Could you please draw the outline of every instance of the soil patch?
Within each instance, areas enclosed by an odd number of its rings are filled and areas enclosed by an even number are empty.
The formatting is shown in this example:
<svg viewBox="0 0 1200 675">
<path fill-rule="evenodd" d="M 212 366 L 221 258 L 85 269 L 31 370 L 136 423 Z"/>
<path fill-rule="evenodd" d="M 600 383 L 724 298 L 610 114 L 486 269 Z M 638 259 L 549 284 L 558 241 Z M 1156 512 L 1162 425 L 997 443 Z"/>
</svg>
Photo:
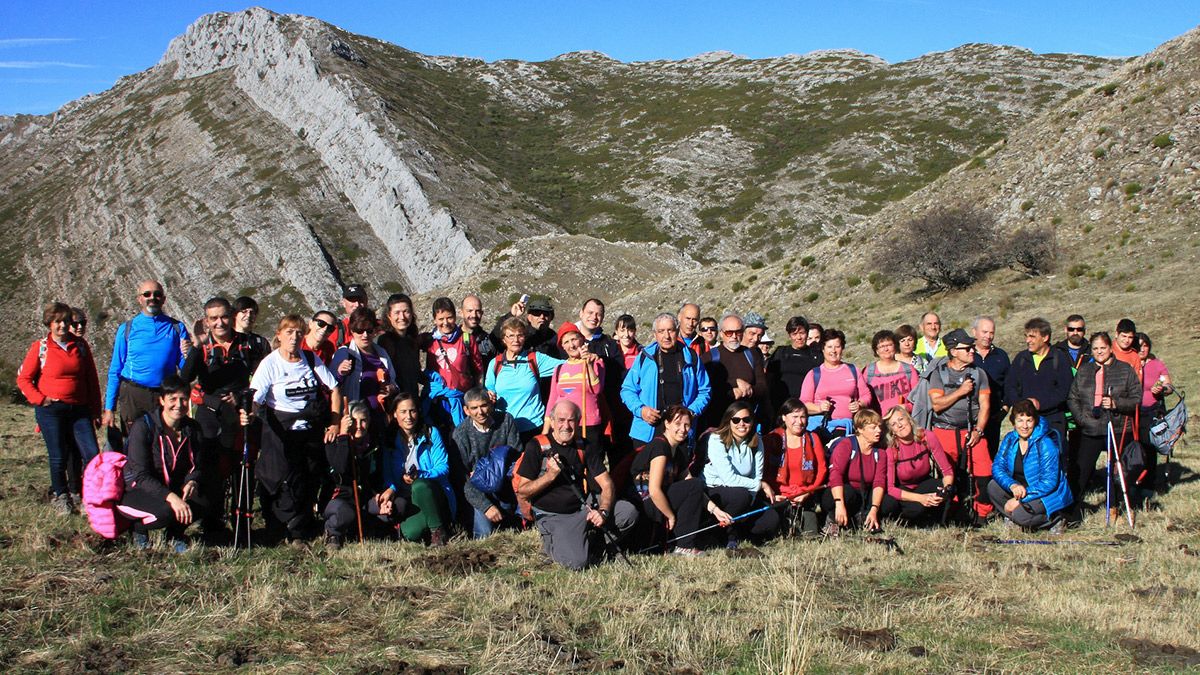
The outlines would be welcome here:
<svg viewBox="0 0 1200 675">
<path fill-rule="evenodd" d="M 741 547 L 743 548 L 731 549 L 727 549 L 726 552 L 728 558 L 758 559 L 766 556 L 764 554 L 760 549 L 753 547 Z"/>
<path fill-rule="evenodd" d="M 872 629 L 863 629 L 848 627 L 839 627 L 834 634 L 846 645 L 869 651 L 891 651 L 897 647 L 897 637 L 888 628 Z"/>
<path fill-rule="evenodd" d="M 1184 646 L 1165 643 L 1157 643 L 1149 640 L 1133 638 L 1122 638 L 1117 641 L 1117 645 L 1131 654 L 1136 665 L 1149 667 L 1158 666 L 1163 666 L 1175 668 L 1183 667 L 1200 666 L 1200 651 Z"/>
<path fill-rule="evenodd" d="M 219 654 L 216 660 L 218 665 L 224 668 L 237 668 L 243 665 L 256 663 L 262 660 L 260 655 L 253 648 L 243 647 L 240 646 Z"/>
<path fill-rule="evenodd" d="M 135 663 L 127 657 L 123 649 L 118 645 L 108 644 L 98 641 L 91 641 L 85 646 L 75 667 L 75 672 L 82 673 L 120 673 L 129 672 L 135 668 Z"/>
<path fill-rule="evenodd" d="M 465 575 L 480 571 L 485 571 L 493 569 L 497 566 L 497 557 L 495 553 L 480 549 L 478 550 L 446 550 L 429 553 L 414 562 L 419 565 L 424 565 L 432 574 Z"/>
</svg>

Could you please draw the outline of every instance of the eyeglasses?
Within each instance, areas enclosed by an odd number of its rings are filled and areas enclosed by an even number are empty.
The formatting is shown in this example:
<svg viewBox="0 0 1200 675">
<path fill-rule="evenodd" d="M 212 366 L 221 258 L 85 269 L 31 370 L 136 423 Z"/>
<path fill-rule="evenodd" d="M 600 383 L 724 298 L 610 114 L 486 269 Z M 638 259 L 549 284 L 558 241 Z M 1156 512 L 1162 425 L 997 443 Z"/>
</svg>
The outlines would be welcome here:
<svg viewBox="0 0 1200 675">
<path fill-rule="evenodd" d="M 165 293 L 162 291 L 143 291 L 140 295 L 144 298 L 148 299 L 153 298 L 161 299 L 165 298 Z"/>
<path fill-rule="evenodd" d="M 731 417 L 729 421 L 733 424 L 747 424 L 752 421 L 752 417 L 748 416 L 739 416 L 735 417 Z"/>
<path fill-rule="evenodd" d="M 333 324 L 325 321 L 321 319 L 314 319 L 314 323 L 321 329 L 329 329 L 333 327 Z"/>
<path fill-rule="evenodd" d="M 742 328 L 737 330 L 726 330 L 722 331 L 723 335 L 730 337 L 741 335 L 745 332 Z"/>
<path fill-rule="evenodd" d="M 1076 327 L 1072 326 L 1067 326 L 1066 328 L 1067 332 L 1077 333 L 1081 333 L 1085 332 L 1085 327 L 1083 326 Z"/>
</svg>

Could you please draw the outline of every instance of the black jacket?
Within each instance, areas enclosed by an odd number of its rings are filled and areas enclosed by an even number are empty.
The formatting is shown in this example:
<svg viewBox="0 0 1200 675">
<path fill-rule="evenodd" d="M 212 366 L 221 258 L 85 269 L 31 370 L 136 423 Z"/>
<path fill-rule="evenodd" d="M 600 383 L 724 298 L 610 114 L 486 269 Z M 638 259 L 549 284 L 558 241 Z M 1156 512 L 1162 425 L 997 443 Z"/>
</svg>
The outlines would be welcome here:
<svg viewBox="0 0 1200 675">
<path fill-rule="evenodd" d="M 1020 401 L 1029 398 L 1037 399 L 1042 416 L 1052 418 L 1063 416 L 1067 409 L 1066 403 L 1074 378 L 1069 355 L 1061 350 L 1050 348 L 1039 369 L 1035 368 L 1031 352 L 1023 350 L 1014 357 L 1006 379 L 1004 403 L 1010 407 Z"/>
<path fill-rule="evenodd" d="M 1130 439 L 1133 432 L 1133 416 L 1139 405 L 1142 394 L 1142 386 L 1135 371 L 1128 364 L 1113 358 L 1112 363 L 1105 367 L 1104 380 L 1105 388 L 1111 392 L 1116 404 L 1116 410 L 1112 412 L 1100 412 L 1099 417 L 1094 412 L 1095 377 L 1098 366 L 1093 360 L 1081 365 L 1070 389 L 1068 400 L 1069 407 L 1076 423 L 1083 434 L 1092 437 L 1102 437 L 1107 435 L 1107 424 L 1110 418 L 1114 425 L 1114 432 L 1119 440 L 1124 427 Z"/>
<path fill-rule="evenodd" d="M 164 501 L 170 492 L 180 494 L 185 484 L 191 481 L 201 482 L 204 474 L 202 467 L 207 463 L 199 426 L 192 418 L 184 418 L 180 431 L 180 441 L 174 444 L 169 434 L 162 428 L 161 416 L 156 412 L 143 415 L 131 425 L 126 450 L 127 462 L 124 468 L 124 477 L 127 490 L 137 490 Z"/>
</svg>

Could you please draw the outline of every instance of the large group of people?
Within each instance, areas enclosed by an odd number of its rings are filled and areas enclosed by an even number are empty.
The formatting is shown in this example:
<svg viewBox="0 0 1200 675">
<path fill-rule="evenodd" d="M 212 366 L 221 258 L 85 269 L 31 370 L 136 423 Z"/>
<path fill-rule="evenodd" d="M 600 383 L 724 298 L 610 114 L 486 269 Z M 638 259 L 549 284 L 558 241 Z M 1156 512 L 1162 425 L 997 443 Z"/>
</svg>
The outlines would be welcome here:
<svg viewBox="0 0 1200 675">
<path fill-rule="evenodd" d="M 433 300 L 424 332 L 411 297 L 393 293 L 375 313 L 361 284 L 345 286 L 342 311 L 282 316 L 270 338 L 257 334 L 258 304 L 250 297 L 210 299 L 193 328 L 165 313 L 166 293 L 159 282 L 145 280 L 136 290 L 141 311 L 117 327 L 104 390 L 88 343 L 84 313 L 58 301 L 44 309 L 45 336 L 33 341 L 16 377 L 47 445 L 53 509 L 68 515 L 81 507 L 80 476 L 99 451 L 96 430 L 103 430 L 106 445 L 127 455 L 120 511 L 130 522 L 135 546 L 150 547 L 150 530 L 161 529 L 170 548 L 187 551 L 192 523 L 210 544 L 227 544 L 257 511 L 269 542 L 323 540 L 330 548 L 381 536 L 441 546 L 458 531 L 480 539 L 501 528 L 533 528 L 550 559 L 580 569 L 624 549 L 701 556 L 708 550 L 785 536 L 838 536 L 847 529 L 881 530 L 889 522 L 908 526 L 979 525 L 1000 518 L 1019 528 L 1059 530 L 1082 519 L 1100 456 L 1139 440 L 1146 458 L 1136 473 L 1104 470 L 1108 486 L 1138 506 L 1153 495 L 1158 474 L 1148 430 L 1172 389 L 1171 374 L 1130 319 L 1088 337 L 1083 316 L 1068 316 L 1065 340 L 1051 344 L 1052 324 L 1038 317 L 1022 325 L 1027 348 L 1011 358 L 994 343 L 997 321 L 985 315 L 944 335 L 938 314 L 872 335 L 872 359 L 856 364 L 845 359 L 846 334 L 795 315 L 785 323 L 786 343 L 773 349 L 766 320 L 757 312 L 706 317 L 694 302 L 652 318 L 648 344 L 638 342 L 636 318 L 622 314 L 605 335 L 605 303 L 589 298 L 572 319 L 555 325 L 555 309 L 547 299 L 522 297 L 487 331 L 480 297 Z M 1013 430 L 1000 436 L 1005 416 Z"/>
</svg>

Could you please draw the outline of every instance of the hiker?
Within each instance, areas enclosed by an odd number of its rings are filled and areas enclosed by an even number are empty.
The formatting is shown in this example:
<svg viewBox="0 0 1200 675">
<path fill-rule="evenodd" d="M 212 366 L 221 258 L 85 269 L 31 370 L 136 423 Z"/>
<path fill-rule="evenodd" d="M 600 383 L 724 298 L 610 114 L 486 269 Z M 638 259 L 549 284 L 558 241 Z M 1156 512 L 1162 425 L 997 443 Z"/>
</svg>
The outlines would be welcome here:
<svg viewBox="0 0 1200 675">
<path fill-rule="evenodd" d="M 760 436 L 756 431 L 757 422 L 751 402 L 740 399 L 727 406 L 716 429 L 709 433 L 703 475 L 708 497 L 715 507 L 736 518 L 775 501 L 774 488 L 764 478 L 764 450 Z M 770 538 L 778 529 L 780 522 L 778 510 L 768 509 L 755 516 L 738 521 L 728 529 L 727 548 L 737 548 L 740 538 L 750 538 L 757 544 Z"/>
<path fill-rule="evenodd" d="M 953 495 L 954 475 L 953 464 L 934 435 L 918 427 L 905 405 L 894 405 L 883 418 L 887 428 L 887 436 L 885 484 L 890 499 L 883 517 L 897 516 L 908 523 L 928 523 L 941 513 L 946 499 Z"/>
<path fill-rule="evenodd" d="M 701 320 L 700 315 L 700 307 L 694 303 L 685 303 L 680 309 L 677 316 L 680 333 L 680 338 L 688 348 L 693 350 L 697 355 L 701 355 L 710 349 L 710 345 L 701 335 L 698 329 Z"/>
<path fill-rule="evenodd" d="M 200 429 L 200 442 L 205 445 L 205 456 L 215 464 L 204 468 L 210 479 L 207 484 L 214 493 L 206 495 L 210 505 L 223 505 L 226 483 L 240 461 L 246 439 L 240 420 L 239 410 L 247 393 L 253 371 L 251 365 L 256 356 L 256 350 L 247 336 L 234 330 L 234 306 L 224 297 L 214 297 L 204 304 L 206 336 L 188 355 L 179 375 L 186 382 L 193 383 L 191 398 L 194 411 L 193 416 Z M 210 514 L 218 520 L 205 524 L 206 534 L 220 538 L 227 533 L 218 508 Z M 216 539 L 208 543 L 222 543 Z"/>
<path fill-rule="evenodd" d="M 534 352 L 525 347 L 528 334 L 528 323 L 519 316 L 507 318 L 502 326 L 503 350 L 485 367 L 484 384 L 499 412 L 511 415 L 515 421 L 522 447 L 542 429 L 546 413 L 540 393 L 539 380 L 550 378 L 556 368 L 565 361 L 543 352 Z"/>
<path fill-rule="evenodd" d="M 349 328 L 350 315 L 357 309 L 361 307 L 369 307 L 368 295 L 364 286 L 360 284 L 349 284 L 344 287 L 341 302 L 343 309 L 344 318 L 336 321 L 332 332 L 327 339 L 334 350 L 349 343 L 352 338 Z"/>
<path fill-rule="evenodd" d="M 628 314 L 623 314 L 617 318 L 614 328 L 614 337 L 620 346 L 623 359 L 624 369 L 621 376 L 631 368 L 642 350 L 642 346 L 637 340 L 637 327 L 635 318 Z"/>
<path fill-rule="evenodd" d="M 507 446 L 517 452 L 521 447 L 515 420 L 510 414 L 497 410 L 486 389 L 482 387 L 476 387 L 464 393 L 464 404 L 466 419 L 454 430 L 452 438 L 459 453 L 463 467 L 468 476 L 475 470 L 476 462 L 497 447 Z M 511 481 L 502 481 L 498 493 L 484 494 L 468 480 L 464 485 L 464 497 L 474 510 L 473 523 L 473 537 L 477 539 L 487 537 L 503 522 L 514 522 L 515 497 L 512 492 Z"/>
<path fill-rule="evenodd" d="M 774 340 L 769 333 L 764 333 L 758 343 L 758 347 L 764 359 L 764 361 L 770 358 L 774 345 Z"/>
<path fill-rule="evenodd" d="M 726 526 L 732 523 L 732 516 L 716 507 L 706 494 L 704 481 L 689 475 L 690 456 L 688 442 L 694 413 L 685 406 L 674 404 L 663 410 L 662 431 L 639 450 L 630 468 L 631 480 L 640 499 L 642 513 L 669 535 L 680 536 L 674 543 L 673 554 L 689 557 L 703 556 L 694 533 L 701 528 L 704 514 L 708 513 Z"/>
<path fill-rule="evenodd" d="M 882 518 L 881 511 L 886 500 L 890 499 L 885 490 L 886 469 L 881 449 L 882 419 L 877 412 L 863 407 L 853 417 L 854 433 L 836 441 L 833 445 L 829 463 L 829 486 L 822 497 L 822 510 L 827 516 L 825 535 L 837 537 L 843 527 L 864 528 L 870 531 L 880 531 Z"/>
<path fill-rule="evenodd" d="M 877 360 L 863 369 L 860 375 L 859 389 L 869 394 L 870 408 L 882 414 L 900 404 L 911 412 L 913 406 L 909 396 L 918 383 L 918 372 L 909 364 L 896 360 L 897 342 L 895 334 L 888 330 L 881 330 L 874 335 L 871 342 L 873 352 Z"/>
<path fill-rule="evenodd" d="M 816 508 L 820 502 L 826 482 L 827 466 L 825 449 L 819 437 L 807 429 L 809 415 L 806 406 L 797 398 L 789 398 L 783 402 L 779 410 L 781 426 L 762 436 L 764 451 L 764 480 L 770 484 L 775 494 L 775 502 L 788 501 L 792 514 L 799 519 L 801 532 L 806 535 L 817 535 L 819 530 Z"/>
<path fill-rule="evenodd" d="M 1009 357 L 1005 351 L 994 344 L 995 322 L 991 316 L 982 315 L 976 317 L 972 323 L 972 336 L 975 340 L 975 350 L 974 365 L 985 372 L 989 380 L 990 402 L 992 413 L 984 430 L 984 437 L 988 444 L 989 450 L 993 458 L 999 446 L 1000 430 L 1004 414 L 1003 407 L 1003 400 L 1006 389 L 1006 383 L 1011 364 Z"/>
<path fill-rule="evenodd" d="M 402 293 L 396 293 L 389 296 L 385 304 L 383 323 L 383 330 L 376 339 L 377 344 L 384 350 L 391 362 L 394 371 L 396 390 L 401 393 L 419 394 L 421 376 L 420 355 L 416 342 L 419 333 L 412 301 L 408 296 Z"/>
<path fill-rule="evenodd" d="M 438 297 L 432 304 L 432 315 L 435 327 L 433 331 L 422 333 L 418 339 L 418 346 L 426 355 L 425 371 L 430 384 L 424 393 L 429 407 L 429 422 L 442 429 L 450 430 L 462 421 L 462 394 L 480 382 L 483 366 L 476 342 L 464 338 L 463 331 L 457 324 L 457 316 L 454 304 L 448 297 Z"/>
<path fill-rule="evenodd" d="M 373 495 L 370 467 L 378 446 L 372 443 L 371 437 L 380 435 L 372 429 L 372 414 L 364 400 L 347 401 L 345 414 L 341 418 L 338 435 L 333 441 L 325 443 L 325 452 L 334 488 L 331 498 L 323 510 L 325 542 L 329 549 L 336 550 L 341 548 L 347 536 L 364 528 L 363 518 L 370 514 L 388 522 L 387 516 L 379 516 L 380 507 Z"/>
<path fill-rule="evenodd" d="M 577 432 L 582 412 L 571 401 L 561 400 L 551 412 L 552 433 L 528 441 L 515 472 L 521 479 L 517 495 L 530 503 L 535 524 L 540 535 L 544 552 L 554 561 L 570 569 L 579 570 L 600 561 L 593 538 L 607 536 L 610 549 L 637 521 L 637 511 L 629 501 L 616 499 L 613 484 L 600 456 L 584 454 Z"/>
<path fill-rule="evenodd" d="M 547 407 L 552 410 L 559 400 L 570 400 L 580 408 L 582 416 L 580 430 L 587 453 L 604 453 L 608 444 L 604 441 L 606 417 L 606 404 L 603 396 L 606 375 L 605 362 L 585 349 L 583 335 L 574 323 L 564 322 L 558 331 L 560 348 L 567 356 L 566 360 L 553 368 Z M 551 422 L 548 415 L 544 421 L 541 434 L 550 434 Z M 610 466 L 615 466 L 610 457 Z"/>
<path fill-rule="evenodd" d="M 1137 340 L 1137 329 L 1135 324 L 1131 319 L 1123 318 L 1118 322 L 1113 343 L 1113 355 L 1116 359 L 1129 365 L 1141 380 L 1141 360 L 1139 354 L 1140 350 Z"/>
<path fill-rule="evenodd" d="M 70 332 L 78 338 L 86 338 L 88 319 L 86 313 L 83 309 L 75 307 L 71 307 L 70 328 Z"/>
<path fill-rule="evenodd" d="M 769 395 L 773 408 L 779 408 L 787 399 L 799 397 L 805 376 L 822 362 L 819 351 L 808 346 L 808 335 L 809 323 L 802 315 L 789 318 L 785 328 L 788 336 L 789 344 L 781 346 L 774 351 L 766 365 Z"/>
<path fill-rule="evenodd" d="M 923 314 L 920 321 L 920 329 L 922 334 L 917 341 L 915 354 L 923 356 L 930 361 L 936 358 L 947 356 L 947 347 L 939 336 L 941 325 L 940 317 L 934 312 L 930 311 Z"/>
<path fill-rule="evenodd" d="M 677 319 L 668 313 L 661 313 L 652 322 L 655 341 L 647 345 L 626 374 L 621 387 L 623 407 L 633 416 L 629 436 L 634 446 L 647 443 L 658 433 L 662 432 L 663 414 L 672 405 L 682 405 L 691 411 L 694 419 L 699 418 L 710 403 L 712 393 L 707 372 L 700 364 L 702 358 L 678 340 Z"/>
<path fill-rule="evenodd" d="M 699 323 L 698 333 L 706 344 L 705 350 L 713 348 L 718 342 L 718 321 L 713 317 L 703 317 Z"/>
<path fill-rule="evenodd" d="M 747 348 L 757 350 L 762 337 L 767 332 L 767 326 L 764 317 L 756 312 L 751 311 L 746 313 L 742 318 L 743 322 L 743 332 L 741 344 Z"/>
<path fill-rule="evenodd" d="M 611 410 L 622 405 L 621 391 L 624 369 L 624 359 L 621 348 L 615 340 L 602 332 L 605 313 L 605 304 L 597 298 L 591 298 L 584 303 L 579 313 L 579 320 L 574 322 L 582 335 L 586 351 L 597 356 L 603 361 L 605 372 L 610 374 L 605 380 L 602 390 L 606 409 Z M 609 454 L 610 467 L 615 467 L 628 451 L 628 445 L 618 444 L 609 444 L 607 450 Z M 560 347 L 560 356 L 564 355 Z"/>
<path fill-rule="evenodd" d="M 497 354 L 497 347 L 488 332 L 481 327 L 481 323 L 483 316 L 482 302 L 478 295 L 468 294 L 464 298 L 461 304 L 462 320 L 464 331 L 464 336 L 471 342 L 475 343 L 482 362 L 490 361 Z"/>
<path fill-rule="evenodd" d="M 930 431 L 959 470 L 957 493 L 960 497 L 970 494 L 973 498 L 974 516 L 977 523 L 991 514 L 991 505 L 983 495 L 991 475 L 991 455 L 982 432 L 991 416 L 991 401 L 988 377 L 984 371 L 974 365 L 974 340 L 962 329 L 956 329 L 945 336 L 944 343 L 948 356 L 944 361 L 931 362 L 928 378 L 930 406 L 933 412 Z"/>
<path fill-rule="evenodd" d="M 1062 341 L 1055 343 L 1054 347 L 1066 352 L 1071 360 L 1072 368 L 1076 369 L 1090 357 L 1090 348 L 1087 339 L 1085 318 L 1079 314 L 1071 314 L 1066 320 L 1064 325 L 1066 337 Z"/>
<path fill-rule="evenodd" d="M 186 326 L 162 312 L 166 297 L 160 282 L 147 280 L 140 283 L 137 291 L 141 312 L 119 326 L 114 339 L 101 421 L 105 426 L 127 430 L 130 423 L 145 413 L 156 410 L 159 389 L 163 376 L 176 374 L 193 346 Z"/>
<path fill-rule="evenodd" d="M 1059 462 L 1061 452 L 1056 432 L 1046 421 L 1032 401 L 1027 399 L 1015 403 L 1009 416 L 1014 429 L 1006 435 L 993 463 L 993 478 L 988 485 L 987 492 L 992 504 L 1005 518 L 1026 530 L 1035 530 L 1051 525 L 1051 534 L 1062 534 L 1066 521 L 1058 515 L 1074 501 Z"/>
<path fill-rule="evenodd" d="M 1072 314 L 1067 317 L 1065 324 L 1065 339 L 1053 346 L 1063 351 L 1070 357 L 1073 378 L 1076 374 L 1081 364 L 1092 357 L 1086 331 L 1086 323 L 1083 316 L 1079 314 Z M 1067 433 L 1067 443 L 1065 449 L 1065 461 L 1069 475 L 1073 475 L 1081 436 L 1078 425 L 1069 409 L 1065 413 Z"/>
<path fill-rule="evenodd" d="M 861 409 L 865 407 L 862 402 L 871 400 L 869 390 L 860 381 L 857 370 L 853 365 L 841 361 L 846 339 L 844 333 L 836 329 L 827 329 L 823 332 L 820 348 L 824 363 L 806 374 L 799 398 L 805 403 L 810 414 L 809 429 L 823 428 L 830 432 L 838 428 L 848 435 L 852 417 Z"/>
<path fill-rule="evenodd" d="M 1172 378 L 1165 364 L 1152 353 L 1152 341 L 1146 333 L 1137 333 L 1142 376 L 1142 397 L 1138 414 L 1139 436 L 1145 448 L 1145 474 L 1138 486 L 1149 493 L 1147 499 L 1151 498 L 1155 490 L 1158 458 L 1159 452 L 1150 442 L 1150 429 L 1156 417 L 1166 414 L 1167 410 L 1164 401 L 1167 395 L 1173 391 Z"/>
<path fill-rule="evenodd" d="M 456 510 L 456 499 L 449 480 L 449 458 L 439 430 L 421 419 L 419 399 L 411 394 L 400 394 L 391 401 L 392 441 L 385 445 L 381 458 L 383 490 L 374 498 L 371 512 L 395 525 L 398 533 L 407 541 L 419 541 L 428 536 L 430 545 L 436 547 L 445 546 L 449 537 L 446 527 L 453 521 Z"/>
<path fill-rule="evenodd" d="M 99 451 L 93 424 L 99 423 L 101 412 L 101 397 L 97 372 L 91 349 L 85 339 L 69 331 L 71 312 L 70 306 L 60 302 L 52 302 L 43 310 L 42 321 L 48 330 L 46 336 L 32 342 L 17 372 L 16 385 L 34 409 L 35 418 L 47 449 L 53 510 L 63 516 L 77 512 L 82 505 L 72 497 L 72 485 L 68 478 L 67 469 L 71 454 L 77 452 L 82 466 L 86 466 Z"/>
<path fill-rule="evenodd" d="M 263 515 L 271 536 L 302 540 L 311 537 L 313 508 L 318 501 L 328 468 L 323 445 L 336 439 L 344 409 L 341 391 L 335 376 L 316 353 L 303 350 L 305 322 L 300 315 L 290 314 L 280 319 L 275 336 L 278 347 L 265 358 L 251 379 L 250 387 L 254 392 L 254 410 L 249 414 L 241 411 L 241 425 L 248 426 L 253 416 L 263 419 L 262 444 L 255 469 Z M 322 386 L 331 393 L 328 405 L 322 392 Z"/>
<path fill-rule="evenodd" d="M 741 343 L 744 335 L 743 319 L 735 314 L 725 314 L 720 321 L 720 344 L 701 356 L 711 387 L 711 400 L 701 418 L 701 427 L 706 428 L 717 426 L 725 410 L 735 401 L 748 401 L 757 418 L 756 430 L 760 425 L 774 426 L 769 407 L 769 391 L 767 386 L 764 360 L 758 350 L 748 348 Z"/>
<path fill-rule="evenodd" d="M 554 308 L 548 299 L 532 298 L 525 303 L 518 301 L 512 305 L 509 312 L 498 320 L 492 332 L 492 338 L 498 347 L 498 352 L 503 349 L 504 341 L 503 327 L 509 318 L 523 318 L 527 334 L 524 344 L 529 350 L 548 354 L 557 357 L 556 341 L 557 335 L 552 325 L 555 315 Z"/>
<path fill-rule="evenodd" d="M 165 528 L 168 547 L 176 553 L 184 553 L 190 546 L 184 532 L 191 523 L 205 519 L 209 512 L 219 508 L 205 497 L 212 492 L 204 487 L 204 468 L 208 465 L 199 425 L 188 416 L 190 386 L 176 375 L 167 375 L 161 381 L 155 410 L 141 415 L 131 422 L 126 450 L 127 462 L 124 468 L 125 490 L 118 510 L 133 519 L 133 541 L 136 548 L 145 549 L 149 547 L 148 530 Z"/>
<path fill-rule="evenodd" d="M 821 324 L 814 322 L 810 322 L 807 339 L 807 345 L 811 348 L 817 349 L 819 352 L 819 346 L 824 329 Z"/>
<path fill-rule="evenodd" d="M 352 311 L 348 319 L 347 328 L 351 336 L 350 342 L 338 348 L 328 367 L 336 373 L 343 398 L 347 401 L 363 401 L 367 406 L 371 419 L 370 429 L 374 435 L 370 439 L 372 445 L 379 446 L 382 442 L 382 435 L 386 422 L 384 400 L 397 392 L 395 381 L 395 370 L 389 355 L 372 341 L 379 329 L 379 322 L 373 310 L 368 307 L 360 307 Z M 352 366 L 344 373 L 342 365 L 348 361 Z"/>
<path fill-rule="evenodd" d="M 332 359 L 336 347 L 330 337 L 340 324 L 332 312 L 325 310 L 320 310 L 313 315 L 300 346 L 301 350 L 314 354 L 320 359 L 322 363 L 328 364 Z"/>
<path fill-rule="evenodd" d="M 1024 327 L 1025 339 L 1028 349 L 1020 352 L 1014 357 L 1006 379 L 1004 401 L 1009 407 L 1021 400 L 1030 399 L 1038 409 L 1040 417 L 1055 430 L 1060 441 L 1066 438 L 1066 401 L 1073 379 L 1071 364 L 1065 352 L 1050 348 L 1051 326 L 1048 321 L 1039 317 L 1027 321 Z"/>
<path fill-rule="evenodd" d="M 1108 428 L 1111 423 L 1118 446 L 1117 454 L 1133 436 L 1134 416 L 1142 396 L 1142 388 L 1136 372 L 1126 363 L 1115 358 L 1112 339 L 1106 332 L 1096 332 L 1090 338 L 1092 358 L 1081 365 L 1073 382 L 1068 397 L 1068 405 L 1081 433 L 1080 446 L 1070 490 L 1081 504 L 1090 484 L 1097 459 L 1109 446 Z M 1119 500 L 1119 493 L 1113 495 Z M 1111 471 L 1116 475 L 1115 466 Z"/>
<path fill-rule="evenodd" d="M 920 375 L 931 360 L 925 356 L 915 354 L 918 337 L 916 330 L 910 324 L 903 324 L 894 331 L 897 339 L 897 352 L 896 359 L 913 367 Z"/>
<path fill-rule="evenodd" d="M 233 322 L 233 331 L 244 335 L 250 346 L 249 363 L 251 374 L 255 371 L 261 362 L 272 350 L 270 341 L 253 330 L 259 313 L 259 305 L 254 298 L 247 296 L 240 296 L 232 302 Z"/>
</svg>

